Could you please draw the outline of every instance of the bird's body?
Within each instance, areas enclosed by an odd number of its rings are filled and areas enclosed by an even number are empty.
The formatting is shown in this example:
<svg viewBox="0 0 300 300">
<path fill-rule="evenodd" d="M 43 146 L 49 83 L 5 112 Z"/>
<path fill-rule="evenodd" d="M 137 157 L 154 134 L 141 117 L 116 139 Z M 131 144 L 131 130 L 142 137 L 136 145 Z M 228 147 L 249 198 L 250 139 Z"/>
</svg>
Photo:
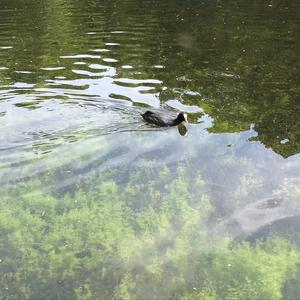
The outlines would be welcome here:
<svg viewBox="0 0 300 300">
<path fill-rule="evenodd" d="M 143 119 L 149 123 L 164 127 L 172 126 L 176 126 L 185 121 L 186 123 L 187 121 L 187 116 L 186 114 L 181 112 L 181 113 L 178 114 L 177 118 L 169 118 L 171 117 L 163 113 L 158 112 L 146 111 L 146 112 L 142 114 Z"/>
</svg>

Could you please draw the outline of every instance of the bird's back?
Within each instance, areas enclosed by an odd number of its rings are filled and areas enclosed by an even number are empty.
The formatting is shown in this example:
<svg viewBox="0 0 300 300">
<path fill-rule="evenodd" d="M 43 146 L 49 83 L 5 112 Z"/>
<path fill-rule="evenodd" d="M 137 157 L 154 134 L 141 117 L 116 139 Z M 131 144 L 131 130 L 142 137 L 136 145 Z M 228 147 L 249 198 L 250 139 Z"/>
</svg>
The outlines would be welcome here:
<svg viewBox="0 0 300 300">
<path fill-rule="evenodd" d="M 146 111 L 142 116 L 147 122 L 155 124 L 161 126 L 171 126 L 172 124 L 172 120 L 169 119 L 161 113 L 157 112 Z"/>
</svg>

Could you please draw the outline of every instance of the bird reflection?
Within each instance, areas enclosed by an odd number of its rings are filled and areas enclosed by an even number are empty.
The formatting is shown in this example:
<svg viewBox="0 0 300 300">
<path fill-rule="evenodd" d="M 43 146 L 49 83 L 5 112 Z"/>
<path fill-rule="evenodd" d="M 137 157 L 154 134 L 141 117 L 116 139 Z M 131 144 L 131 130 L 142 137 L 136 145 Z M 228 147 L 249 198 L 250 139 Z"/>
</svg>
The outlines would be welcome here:
<svg viewBox="0 0 300 300">
<path fill-rule="evenodd" d="M 186 126 L 182 124 L 178 125 L 178 131 L 181 136 L 187 136 L 188 130 Z"/>
</svg>

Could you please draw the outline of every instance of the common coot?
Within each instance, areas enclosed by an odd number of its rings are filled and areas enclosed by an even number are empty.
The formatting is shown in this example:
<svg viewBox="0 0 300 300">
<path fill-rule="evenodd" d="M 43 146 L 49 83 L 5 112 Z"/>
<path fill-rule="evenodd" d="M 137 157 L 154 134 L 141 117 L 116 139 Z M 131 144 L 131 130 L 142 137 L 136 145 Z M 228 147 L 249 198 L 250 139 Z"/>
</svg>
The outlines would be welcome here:
<svg viewBox="0 0 300 300">
<path fill-rule="evenodd" d="M 151 123 L 156 125 L 165 127 L 170 126 L 176 126 L 183 122 L 188 122 L 187 119 L 187 114 L 182 112 L 180 112 L 176 118 L 173 118 L 166 114 L 159 112 L 146 111 L 146 112 L 142 114 L 143 119 L 149 123 Z"/>
</svg>

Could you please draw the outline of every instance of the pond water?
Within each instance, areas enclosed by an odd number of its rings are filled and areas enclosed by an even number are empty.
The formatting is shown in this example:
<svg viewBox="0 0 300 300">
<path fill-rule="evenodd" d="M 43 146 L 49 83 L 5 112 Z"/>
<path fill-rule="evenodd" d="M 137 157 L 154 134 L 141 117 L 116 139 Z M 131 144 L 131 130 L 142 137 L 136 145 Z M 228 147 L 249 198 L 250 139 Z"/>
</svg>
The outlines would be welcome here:
<svg viewBox="0 0 300 300">
<path fill-rule="evenodd" d="M 255 1 L 239 0 L 136 1 L 56 0 L 2 0 L 0 4 L 0 237 L 0 299 L 300 299 L 300 90 L 299 65 L 300 3 L 292 0 Z M 175 116 L 178 111 L 188 112 L 189 124 L 184 127 L 159 128 L 145 123 L 140 114 L 148 109 L 163 110 Z"/>
</svg>

